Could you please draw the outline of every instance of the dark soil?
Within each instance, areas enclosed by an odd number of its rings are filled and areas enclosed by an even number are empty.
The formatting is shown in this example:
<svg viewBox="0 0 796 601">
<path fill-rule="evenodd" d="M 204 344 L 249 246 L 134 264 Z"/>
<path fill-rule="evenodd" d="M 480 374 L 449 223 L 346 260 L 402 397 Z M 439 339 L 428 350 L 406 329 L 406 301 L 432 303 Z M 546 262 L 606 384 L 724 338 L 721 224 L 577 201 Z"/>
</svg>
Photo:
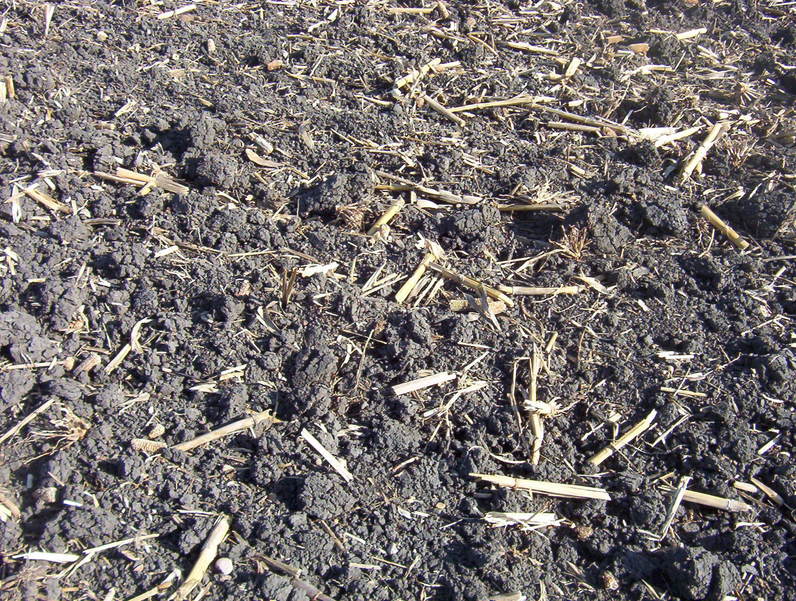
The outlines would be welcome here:
<svg viewBox="0 0 796 601">
<path fill-rule="evenodd" d="M 0 445 L 0 494 L 21 511 L 0 524 L 0 598 L 17 599 L 126 599 L 157 586 L 175 569 L 188 574 L 218 514 L 229 515 L 233 530 L 218 551 L 235 565 L 229 577 L 209 569 L 205 599 L 309 599 L 314 594 L 270 566 L 263 555 L 301 569 L 301 579 L 336 600 L 482 600 L 517 592 L 531 599 L 796 599 L 796 469 L 792 457 L 796 440 L 796 279 L 794 234 L 796 9 L 778 2 L 447 2 L 447 14 L 390 14 L 388 8 L 422 3 L 332 2 L 197 2 L 196 10 L 161 20 L 156 16 L 188 2 L 58 2 L 46 35 L 44 4 L 18 0 L 1 5 L 0 74 L 13 77 L 15 92 L 0 108 L 0 237 L 0 435 L 50 399 L 53 403 Z M 660 147 L 638 138 L 553 129 L 551 116 L 520 105 L 470 113 L 463 128 L 407 96 L 400 103 L 391 94 L 394 80 L 435 58 L 462 66 L 421 79 L 418 88 L 447 107 L 526 94 L 550 96 L 549 107 L 640 128 L 706 126 L 694 136 Z M 490 285 L 553 287 L 595 278 L 602 284 L 573 296 L 521 297 L 494 322 L 481 314 L 452 312 L 449 300 L 479 295 L 450 282 L 418 302 L 395 303 L 400 280 L 366 295 L 367 280 L 412 273 L 424 256 L 423 238 L 444 248 L 447 268 Z M 611 502 L 535 497 L 478 484 L 471 471 L 605 487 Z M 532 466 L 529 418 L 510 399 L 516 363 L 518 404 L 527 392 L 529 354 L 544 349 L 538 397 L 562 409 L 545 422 L 541 462 Z M 270 410 L 280 418 L 189 451 L 139 452 L 130 443 L 162 425 L 161 441 L 174 445 L 257 411 Z M 655 540 L 680 477 L 691 476 L 690 489 L 747 501 L 753 510 L 734 513 L 683 503 L 665 540 Z M 72 552 L 152 532 L 159 537 L 104 552 L 68 574 L 58 564 L 14 558 L 27 551 Z M 408 193 L 375 189 L 391 182 L 377 172 L 480 200 L 477 205 L 414 205 Z M 157 167 L 189 188 L 187 195 L 114 183 L 92 175 L 121 167 L 147 174 Z M 494 528 L 482 518 L 487 511 L 554 511 L 565 523 L 548 529 Z M 595 469 L 586 460 L 655 408 L 653 428 Z M 677 170 L 719 119 L 731 123 L 693 178 L 680 183 Z M 567 199 L 564 212 L 505 213 L 496 207 L 552 195 Z M 441 371 L 457 372 L 456 381 L 397 397 L 390 386 Z M 752 244 L 742 253 L 699 215 L 705 202 Z M 304 427 L 348 467 L 355 479 L 348 484 L 299 435 Z M 377 240 L 363 233 L 401 194 L 408 204 Z M 773 488 L 783 503 L 732 486 L 754 478 Z M 33 185 L 64 205 L 64 212 L 47 208 L 21 190 Z M 476 381 L 487 385 L 459 397 L 445 415 L 427 413 Z M 555 49 L 559 57 L 511 49 L 507 40 Z M 584 61 L 568 80 L 553 82 L 575 56 Z M 138 344 L 114 370 L 110 361 L 136 336 Z M 337 270 L 305 276 L 305 266 L 334 263 Z M 272 164 L 263 168 L 246 157 L 247 148 Z M 661 391 L 662 386 L 704 394 L 686 397 Z M 705 27 L 706 32 L 680 40 L 673 34 Z"/>
</svg>

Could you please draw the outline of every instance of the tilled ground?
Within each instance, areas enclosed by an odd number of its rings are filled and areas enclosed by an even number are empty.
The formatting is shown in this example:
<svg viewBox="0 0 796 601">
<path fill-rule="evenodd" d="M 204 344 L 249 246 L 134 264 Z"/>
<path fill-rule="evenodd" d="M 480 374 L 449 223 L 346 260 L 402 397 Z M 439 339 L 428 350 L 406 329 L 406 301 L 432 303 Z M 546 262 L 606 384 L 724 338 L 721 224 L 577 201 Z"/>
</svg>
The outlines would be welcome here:
<svg viewBox="0 0 796 601">
<path fill-rule="evenodd" d="M 796 276 L 794 235 L 796 10 L 786 2 L 425 2 L 83 2 L 5 2 L 0 20 L 0 247 L 0 459 L 0 593 L 8 599 L 128 599 L 167 582 L 157 593 L 167 598 L 191 569 L 219 516 L 232 526 L 217 555 L 233 560 L 230 575 L 213 565 L 187 599 L 250 599 L 416 600 L 557 599 L 786 599 L 796 597 L 794 428 Z M 473 472 L 603 488 L 612 499 L 570 499 L 490 486 L 470 476 Z M 688 489 L 745 503 L 731 512 L 683 501 L 662 538 L 666 520 L 684 476 Z M 188 451 L 173 447 L 250 415 L 270 418 Z M 587 460 L 650 415 L 650 427 L 596 467 Z M 445 371 L 455 377 L 408 394 L 394 394 L 393 386 Z M 403 304 L 395 296 L 432 249 L 436 258 Z M 736 245 L 699 212 L 705 203 L 738 232 Z M 552 522 L 534 528 L 504 512 L 553 513 Z M 578 288 L 532 296 L 495 292 L 497 287 Z M 64 565 L 21 557 L 31 551 L 77 554 Z M 401 199 L 405 204 L 388 225 L 368 236 L 370 225 Z M 308 442 L 304 430 L 344 465 L 335 468 Z M 540 410 L 544 436 L 535 443 L 533 409 Z M 126 545 L 89 553 L 84 550 L 130 538 Z M 439 270 L 476 280 L 469 288 Z"/>
</svg>

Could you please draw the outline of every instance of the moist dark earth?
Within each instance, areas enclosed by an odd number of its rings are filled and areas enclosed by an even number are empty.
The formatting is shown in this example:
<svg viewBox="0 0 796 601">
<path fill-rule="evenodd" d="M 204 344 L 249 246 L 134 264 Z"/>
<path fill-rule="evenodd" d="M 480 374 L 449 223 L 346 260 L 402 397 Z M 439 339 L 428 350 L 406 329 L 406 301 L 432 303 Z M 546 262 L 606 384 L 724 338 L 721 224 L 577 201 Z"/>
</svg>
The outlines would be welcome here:
<svg viewBox="0 0 796 601">
<path fill-rule="evenodd" d="M 218 515 L 228 516 L 232 528 L 217 554 L 234 562 L 229 576 L 212 566 L 189 598 L 307 600 L 318 590 L 334 600 L 641 599 L 796 599 L 796 467 L 793 462 L 796 367 L 794 239 L 796 12 L 790 2 L 607 0 L 583 2 L 196 2 L 191 11 L 173 14 L 188 2 L 78 1 L 44 3 L 5 0 L 0 18 L 0 75 L 12 79 L 0 108 L 0 386 L 0 434 L 50 403 L 0 443 L 0 481 L 5 520 L 0 525 L 0 595 L 5 599 L 129 599 L 180 573 L 159 595 L 166 599 L 193 565 Z M 582 287 L 575 295 L 513 296 L 514 305 L 489 316 L 480 293 L 427 272 L 416 295 L 398 304 L 396 292 L 422 261 L 431 241 L 446 251 L 438 264 L 489 286 Z M 611 501 L 546 497 L 480 484 L 471 472 L 602 487 Z M 533 466 L 528 396 L 530 355 L 541 357 L 537 399 L 559 407 L 545 425 L 540 462 Z M 731 512 L 683 502 L 663 540 L 659 536 L 677 484 L 688 475 L 688 489 L 746 502 L 750 510 Z M 184 453 L 169 447 L 266 409 L 278 417 Z M 495 528 L 483 518 L 489 512 L 555 512 L 557 526 Z M 29 551 L 72 553 L 133 537 L 136 541 L 99 553 L 79 567 L 18 557 Z M 424 95 L 449 108 L 525 95 L 546 97 L 529 104 L 463 111 L 463 126 L 432 109 Z M 187 187 L 176 192 L 100 178 L 120 167 L 146 175 L 161 172 Z M 650 429 L 595 468 L 587 460 L 655 409 Z M 395 396 L 392 386 L 441 371 L 458 375 L 441 386 Z M 690 178 L 680 177 L 685 163 L 718 122 L 727 126 Z M 699 214 L 704 202 L 750 243 L 743 251 Z M 355 476 L 349 483 L 299 435 L 305 428 Z M 436 59 L 446 66 L 393 93 L 396 80 Z M 367 229 L 399 198 L 407 203 L 389 225 L 370 237 Z M 596 127 L 542 110 L 539 105 L 620 126 Z M 663 145 L 655 135 L 684 131 L 699 126 L 695 133 Z M 423 192 L 427 187 L 468 198 L 450 203 Z M 520 212 L 500 209 L 523 202 L 558 207 Z M 167 448 L 145 451 L 132 441 L 151 437 Z M 268 558 L 302 570 L 294 580 Z M 42 204 L 39 191 L 61 204 Z M 456 310 L 469 294 L 471 310 Z"/>
</svg>

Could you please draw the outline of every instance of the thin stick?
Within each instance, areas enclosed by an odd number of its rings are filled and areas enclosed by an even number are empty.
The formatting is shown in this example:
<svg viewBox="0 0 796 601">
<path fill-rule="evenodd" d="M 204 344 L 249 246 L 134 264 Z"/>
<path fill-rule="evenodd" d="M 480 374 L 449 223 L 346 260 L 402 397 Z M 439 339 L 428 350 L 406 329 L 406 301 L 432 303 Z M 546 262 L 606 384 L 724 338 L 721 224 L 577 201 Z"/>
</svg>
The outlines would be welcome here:
<svg viewBox="0 0 796 601">
<path fill-rule="evenodd" d="M 36 189 L 36 188 L 32 186 L 24 189 L 24 192 L 31 198 L 42 205 L 51 210 L 57 211 L 66 214 L 71 214 L 71 208 L 57 200 L 53 198 L 49 195 Z"/>
<path fill-rule="evenodd" d="M 423 94 L 421 97 L 432 109 L 460 126 L 464 126 L 466 122 L 460 117 L 443 105 L 426 94 Z"/>
<path fill-rule="evenodd" d="M 730 128 L 728 122 L 716 122 L 704 140 L 696 150 L 688 161 L 683 167 L 680 176 L 681 183 L 688 180 L 696 168 L 700 166 L 709 151 L 721 135 Z"/>
<path fill-rule="evenodd" d="M 351 482 L 354 478 L 353 475 L 342 462 L 328 451 L 310 432 L 305 429 L 301 429 L 301 435 L 347 482 Z"/>
<path fill-rule="evenodd" d="M 580 293 L 584 287 L 577 285 L 570 286 L 548 287 L 503 286 L 498 286 L 498 290 L 507 294 L 536 296 L 564 294 L 565 295 L 572 295 Z"/>
<path fill-rule="evenodd" d="M 481 110 L 503 107 L 534 104 L 546 99 L 543 97 L 534 97 L 525 95 L 521 95 L 510 99 L 476 103 L 450 108 L 448 110 L 453 113 L 468 111 Z"/>
<path fill-rule="evenodd" d="M 392 390 L 395 395 L 401 395 L 406 394 L 448 382 L 458 377 L 455 373 L 441 372 L 429 376 L 423 377 L 407 382 L 393 386 Z"/>
<path fill-rule="evenodd" d="M 622 436 L 618 439 L 614 441 L 593 456 L 588 460 L 592 465 L 597 466 L 611 456 L 618 450 L 622 448 L 631 442 L 650 427 L 656 416 L 657 410 L 652 410 L 645 418 L 632 427 Z"/>
<path fill-rule="evenodd" d="M 80 555 L 68 553 L 40 552 L 30 552 L 13 556 L 13 559 L 21 559 L 33 561 L 46 561 L 56 563 L 70 563 L 81 559 Z"/>
<path fill-rule="evenodd" d="M 171 447 L 181 451 L 188 451 L 218 439 L 255 426 L 263 422 L 277 423 L 279 422 L 270 411 L 266 410 L 214 430 L 189 441 Z"/>
<path fill-rule="evenodd" d="M 486 285 L 472 278 L 455 273 L 435 263 L 430 263 L 429 268 L 438 273 L 444 277 L 461 285 L 476 291 L 484 290 L 489 297 L 503 302 L 510 307 L 514 306 L 513 300 L 499 290 Z"/>
<path fill-rule="evenodd" d="M 508 512 L 492 512 L 485 513 L 484 520 L 498 527 L 508 526 L 514 524 L 541 526 L 553 526 L 558 525 L 562 522 L 555 513 L 543 512 L 528 513 Z"/>
<path fill-rule="evenodd" d="M 517 478 L 499 475 L 493 475 L 474 473 L 469 474 L 473 477 L 502 487 L 528 490 L 540 494 L 557 497 L 570 498 L 586 498 L 606 500 L 610 500 L 610 496 L 605 489 L 578 485 L 564 484 Z"/>
<path fill-rule="evenodd" d="M 132 349 L 132 346 L 127 342 L 121 349 L 113 359 L 108 363 L 104 369 L 105 373 L 109 374 L 113 372 L 125 359 Z"/>
<path fill-rule="evenodd" d="M 55 399 L 53 398 L 44 403 L 15 425 L 13 426 L 0 437 L 0 445 L 4 442 L 15 435 L 38 415 L 46 410 L 54 403 Z"/>
<path fill-rule="evenodd" d="M 695 398 L 706 398 L 708 394 L 700 392 L 681 389 L 677 389 L 669 387 L 662 387 L 659 389 L 663 392 L 667 392 L 676 395 Z"/>
<path fill-rule="evenodd" d="M 745 240 L 731 227 L 717 215 L 706 205 L 701 205 L 700 210 L 701 214 L 721 233 L 726 237 L 739 249 L 743 251 L 749 246 L 749 243 Z"/>
<path fill-rule="evenodd" d="M 733 512 L 738 512 L 752 509 L 752 507 L 744 502 L 694 491 L 686 490 L 683 496 L 683 501 L 702 505 Z"/>
<path fill-rule="evenodd" d="M 182 601 L 188 596 L 201 581 L 208 568 L 215 558 L 218 552 L 218 547 L 226 536 L 230 527 L 229 519 L 225 516 L 219 517 L 204 544 L 198 557 L 196 562 L 185 580 L 170 598 L 176 601 Z"/>
<path fill-rule="evenodd" d="M 402 185 L 377 185 L 376 189 L 380 190 L 399 191 L 414 191 L 427 197 L 452 204 L 465 204 L 472 205 L 480 203 L 482 199 L 478 196 L 466 195 L 461 195 L 442 190 L 432 188 L 410 181 L 405 178 L 381 171 L 375 171 L 376 175 L 389 180 L 397 182 Z"/>
<path fill-rule="evenodd" d="M 532 445 L 532 454 L 531 461 L 532 465 L 537 465 L 540 459 L 541 447 L 544 435 L 544 428 L 539 411 L 531 411 L 531 428 L 534 439 Z M 531 358 L 529 361 L 530 379 L 529 386 L 529 398 L 532 405 L 535 406 L 537 402 L 537 392 L 538 376 L 541 366 L 538 350 L 534 344 Z"/>
<path fill-rule="evenodd" d="M 429 265 L 437 258 L 434 253 L 429 252 L 425 256 L 410 278 L 403 284 L 395 296 L 395 300 L 400 304 L 404 303 L 417 285 L 425 273 Z"/>
<path fill-rule="evenodd" d="M 768 497 L 776 504 L 780 506 L 784 505 L 784 500 L 780 494 L 770 487 L 758 479 L 754 477 L 750 477 L 751 482 L 756 486 Z"/>
<path fill-rule="evenodd" d="M 405 206 L 405 202 L 403 198 L 398 198 L 389 208 L 371 227 L 367 232 L 367 235 L 372 236 L 380 231 L 381 227 L 389 223 L 401 210 Z"/>
<path fill-rule="evenodd" d="M 535 204 L 519 203 L 513 204 L 499 205 L 497 210 L 504 212 L 520 212 L 543 211 L 559 212 L 565 210 L 565 206 L 554 204 L 549 204 L 539 203 Z"/>
<path fill-rule="evenodd" d="M 690 482 L 691 478 L 690 476 L 683 476 L 680 481 L 679 485 L 672 498 L 672 501 L 667 510 L 666 518 L 660 535 L 659 536 L 659 540 L 663 540 L 666 536 L 675 516 L 676 512 L 680 505 L 687 490 L 688 483 Z"/>
</svg>

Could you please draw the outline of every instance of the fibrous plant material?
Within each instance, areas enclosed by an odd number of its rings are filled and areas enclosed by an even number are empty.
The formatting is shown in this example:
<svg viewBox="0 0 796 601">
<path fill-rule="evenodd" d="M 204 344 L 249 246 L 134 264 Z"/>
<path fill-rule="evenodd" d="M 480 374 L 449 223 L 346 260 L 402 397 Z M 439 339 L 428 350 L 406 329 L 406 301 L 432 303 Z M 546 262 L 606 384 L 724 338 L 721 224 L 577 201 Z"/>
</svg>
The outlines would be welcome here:
<svg viewBox="0 0 796 601">
<path fill-rule="evenodd" d="M 133 185 L 148 191 L 157 186 L 167 191 L 180 195 L 185 195 L 191 190 L 186 186 L 177 182 L 169 176 L 161 171 L 155 170 L 154 175 L 149 176 L 125 168 L 117 167 L 115 175 L 100 171 L 93 172 L 95 176 L 105 180 Z"/>
<path fill-rule="evenodd" d="M 578 285 L 551 287 L 538 287 L 516 286 L 511 286 L 499 285 L 498 290 L 507 294 L 520 296 L 525 295 L 530 296 L 563 295 L 572 295 L 580 293 L 584 288 Z"/>
<path fill-rule="evenodd" d="M 397 385 L 392 386 L 392 390 L 395 395 L 403 395 L 447 382 L 456 379 L 457 375 L 455 373 L 441 372 L 433 375 L 423 377 Z"/>
<path fill-rule="evenodd" d="M 271 424 L 280 422 L 271 411 L 266 410 L 254 414 L 249 417 L 239 420 L 214 430 L 191 440 L 173 446 L 172 448 L 181 451 L 188 451 L 211 442 L 218 439 L 256 426 L 262 423 L 267 423 Z"/>
<path fill-rule="evenodd" d="M 749 247 L 749 243 L 745 240 L 730 226 L 711 210 L 708 206 L 703 204 L 700 208 L 701 213 L 717 230 L 731 241 L 738 249 L 743 250 L 747 249 Z"/>
<path fill-rule="evenodd" d="M 634 440 L 649 428 L 657 415 L 657 410 L 652 410 L 645 418 L 633 426 L 622 436 L 591 457 L 588 461 L 596 467 L 616 452 Z"/>
<path fill-rule="evenodd" d="M 180 586 L 169 599 L 175 601 L 182 601 L 187 598 L 190 594 L 201 581 L 208 568 L 216 558 L 219 546 L 226 536 L 230 527 L 229 517 L 221 515 L 217 520 L 214 526 L 208 536 L 193 567 L 186 578 Z"/>
<path fill-rule="evenodd" d="M 78 560 L 82 557 L 76 554 L 70 553 L 42 552 L 29 552 L 13 556 L 13 559 L 21 559 L 31 561 L 44 561 L 56 563 L 71 563 Z"/>
<path fill-rule="evenodd" d="M 758 479 L 754 477 L 750 477 L 750 479 L 754 485 L 760 489 L 763 493 L 777 505 L 780 506 L 784 505 L 784 500 L 781 495 L 769 486 Z"/>
<path fill-rule="evenodd" d="M 57 200 L 48 194 L 38 189 L 35 184 L 24 189 L 25 194 L 43 206 L 51 210 L 66 214 L 71 214 L 71 208 Z"/>
<path fill-rule="evenodd" d="M 458 194 L 443 190 L 432 188 L 409 180 L 405 178 L 381 171 L 376 171 L 375 174 L 382 178 L 396 182 L 398 184 L 377 184 L 375 189 L 389 191 L 413 191 L 424 196 L 424 197 L 452 204 L 461 204 L 472 205 L 479 204 L 482 200 L 480 196 Z"/>
<path fill-rule="evenodd" d="M 510 307 L 514 307 L 514 302 L 505 294 L 499 290 L 486 285 L 472 278 L 458 274 L 438 264 L 432 262 L 427 266 L 437 273 L 446 278 L 472 290 L 479 292 L 483 290 L 487 296 L 500 301 Z"/>
<path fill-rule="evenodd" d="M 291 578 L 291 585 L 313 601 L 335 601 L 334 599 L 320 591 L 318 588 L 300 578 L 301 570 L 261 553 L 257 553 L 256 558 L 262 560 L 273 571 L 277 573 L 283 574 Z"/>
<path fill-rule="evenodd" d="M 733 512 L 747 511 L 753 508 L 749 505 L 741 501 L 726 498 L 695 491 L 686 490 L 683 495 L 682 500 L 686 502 L 693 503 Z"/>
<path fill-rule="evenodd" d="M 527 526 L 536 527 L 557 526 L 561 524 L 562 520 L 554 513 L 548 512 L 493 512 L 485 513 L 484 520 L 496 527 L 504 527 L 514 525 Z"/>
<path fill-rule="evenodd" d="M 729 123 L 725 122 L 716 122 L 704 140 L 684 165 L 680 174 L 680 180 L 684 182 L 689 179 L 695 170 L 699 168 L 710 150 L 721 135 L 730 129 Z"/>
<path fill-rule="evenodd" d="M 4 522 L 11 518 L 18 519 L 21 517 L 21 513 L 17 504 L 0 488 L 0 519 Z"/>
<path fill-rule="evenodd" d="M 532 492 L 549 496 L 567 498 L 585 498 L 605 500 L 611 500 L 610 495 L 605 489 L 578 485 L 564 484 L 510 477 L 501 475 L 494 475 L 473 473 L 469 475 L 482 481 L 494 484 L 501 487 L 527 490 Z"/>
<path fill-rule="evenodd" d="M 411 295 L 426 272 L 430 264 L 436 260 L 443 258 L 445 254 L 442 248 L 437 243 L 425 239 L 424 244 L 427 252 L 420 264 L 398 291 L 395 296 L 395 300 L 400 304 L 404 303 Z"/>
<path fill-rule="evenodd" d="M 310 432 L 303 428 L 300 435 L 334 468 L 337 473 L 341 475 L 346 482 L 351 482 L 354 478 L 353 474 L 348 470 L 345 464 L 326 449 Z"/>
<path fill-rule="evenodd" d="M 541 416 L 539 412 L 534 409 L 538 401 L 538 377 L 541 367 L 541 362 L 538 351 L 535 344 L 529 362 L 529 402 L 531 407 L 530 412 L 531 430 L 533 435 L 531 464 L 536 466 L 539 462 L 544 434 L 544 428 Z"/>
<path fill-rule="evenodd" d="M 381 230 L 382 226 L 387 225 L 400 211 L 405 206 L 405 202 L 402 198 L 398 198 L 389 208 L 371 227 L 367 232 L 367 235 L 372 236 Z"/>
<path fill-rule="evenodd" d="M 14 436 L 23 428 L 34 419 L 36 416 L 45 411 L 55 402 L 55 398 L 51 398 L 29 414 L 8 430 L 0 437 L 0 444 L 4 443 L 7 440 Z"/>
<path fill-rule="evenodd" d="M 681 479 L 679 484 L 673 495 L 670 503 L 667 509 L 666 517 L 659 536 L 659 540 L 664 540 L 673 521 L 676 513 L 680 505 L 687 490 L 687 486 L 692 478 L 688 476 L 683 476 Z"/>
</svg>

